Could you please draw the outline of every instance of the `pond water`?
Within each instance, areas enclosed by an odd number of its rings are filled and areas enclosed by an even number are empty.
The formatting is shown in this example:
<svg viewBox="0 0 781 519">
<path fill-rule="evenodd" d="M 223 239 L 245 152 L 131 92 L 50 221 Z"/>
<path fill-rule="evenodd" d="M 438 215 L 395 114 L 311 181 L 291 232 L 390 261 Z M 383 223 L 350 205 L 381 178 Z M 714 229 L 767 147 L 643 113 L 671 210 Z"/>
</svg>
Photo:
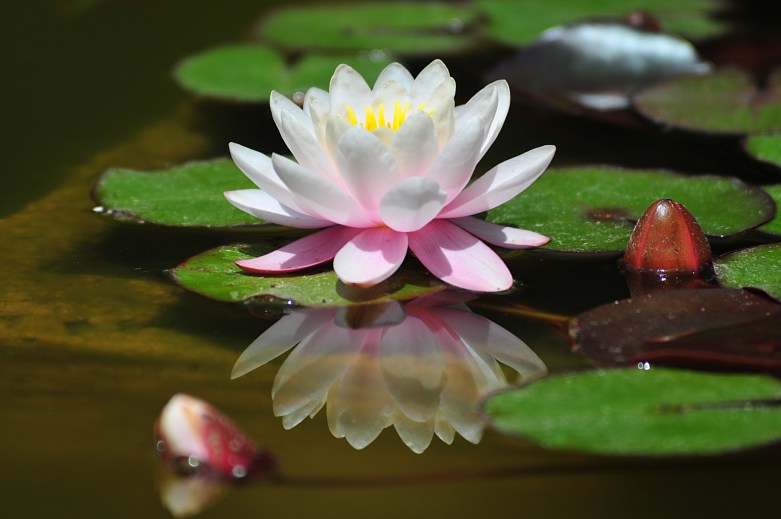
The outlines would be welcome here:
<svg viewBox="0 0 781 519">
<path fill-rule="evenodd" d="M 265 106 L 218 105 L 196 100 L 178 89 L 170 77 L 171 66 L 183 56 L 215 44 L 238 39 L 265 7 L 258 1 L 219 2 L 172 0 L 163 2 L 55 0 L 14 4 L 4 21 L 12 80 L 3 81 L 8 101 L 5 125 L 15 136 L 6 138 L 5 187 L 0 194 L 0 258 L 4 271 L 0 304 L 0 369 L 3 517 L 169 517 L 156 490 L 160 470 L 151 431 L 162 406 L 178 391 L 211 401 L 277 457 L 286 476 L 322 482 L 248 485 L 231 489 L 203 513 L 202 517 L 468 517 L 512 514 L 531 517 L 608 516 L 772 516 L 777 506 L 775 486 L 781 450 L 771 449 L 721 457 L 666 460 L 601 457 L 551 451 L 486 430 L 477 446 L 457 437 L 450 447 L 435 438 L 424 454 L 413 454 L 390 428 L 362 451 L 330 435 L 324 411 L 287 432 L 272 412 L 271 385 L 283 356 L 233 381 L 230 372 L 239 355 L 275 318 L 251 316 L 244 309 L 196 297 L 171 283 L 165 271 L 204 249 L 235 240 L 235 236 L 173 231 L 118 224 L 93 213 L 90 189 L 101 171 L 117 166 L 149 170 L 194 159 L 227 155 L 226 143 L 233 140 L 265 151 L 284 150 Z M 715 145 L 692 138 L 659 136 L 649 138 L 529 108 L 516 113 L 491 155 L 501 156 L 551 142 L 560 146 L 555 165 L 589 162 L 675 167 L 692 172 L 726 172 L 737 163 Z M 629 293 L 613 259 L 577 260 L 528 256 L 511 263 L 517 278 L 526 283 L 514 300 L 566 316 Z M 568 339 L 547 324 L 475 306 L 475 311 L 511 330 L 535 351 L 552 373 L 583 368 L 588 364 L 570 352 Z"/>
</svg>

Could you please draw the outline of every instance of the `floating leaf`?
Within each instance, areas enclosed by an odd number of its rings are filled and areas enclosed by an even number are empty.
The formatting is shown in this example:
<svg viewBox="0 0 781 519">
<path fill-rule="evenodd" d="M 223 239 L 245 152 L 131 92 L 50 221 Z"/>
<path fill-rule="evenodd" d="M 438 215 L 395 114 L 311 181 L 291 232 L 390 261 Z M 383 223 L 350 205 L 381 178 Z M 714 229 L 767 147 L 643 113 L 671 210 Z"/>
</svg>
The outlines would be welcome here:
<svg viewBox="0 0 781 519">
<path fill-rule="evenodd" d="M 711 66 L 699 60 L 696 49 L 687 41 L 672 35 L 647 31 L 624 23 L 600 21 L 567 25 L 550 29 L 532 44 L 519 50 L 514 56 L 498 65 L 490 75 L 496 78 L 505 78 L 513 86 L 543 99 L 554 101 L 559 97 L 595 110 L 614 110 L 629 107 L 631 95 L 645 87 L 681 74 L 709 72 Z"/>
<path fill-rule="evenodd" d="M 717 260 L 716 266 L 719 279 L 724 286 L 733 287 L 753 287 L 761 289 L 777 299 L 781 299 L 781 243 L 766 245 L 748 248 L 725 255 Z"/>
<path fill-rule="evenodd" d="M 761 231 L 777 235 L 781 235 L 781 215 L 777 211 L 775 217 L 769 222 L 758 229 Z M 777 207 L 781 207 L 781 184 L 763 187 L 764 191 L 773 199 Z"/>
<path fill-rule="evenodd" d="M 647 361 L 698 367 L 776 369 L 781 367 L 781 306 L 764 297 L 739 289 L 698 289 L 668 291 L 620 301 L 592 309 L 577 316 L 570 329 L 576 350 L 600 366 L 611 366 L 641 363 Z M 778 331 L 773 335 L 755 333 L 771 329 L 774 323 Z M 776 321 L 765 322 L 769 316 Z"/>
<path fill-rule="evenodd" d="M 745 375 L 721 375 L 662 369 L 618 369 L 591 372 L 545 379 L 527 386 L 490 397 L 485 404 L 485 410 L 490 421 L 499 431 L 528 438 L 546 447 L 609 454 L 638 454 L 659 456 L 716 454 L 776 442 L 781 438 L 781 382 L 768 377 Z"/>
<path fill-rule="evenodd" d="M 415 53 L 438 54 L 458 51 L 473 44 L 473 40 L 461 31 L 465 25 L 474 22 L 475 13 L 467 7 L 433 2 L 343 4 L 293 7 L 278 10 L 263 20 L 258 30 L 259 37 L 289 50 L 308 51 L 312 49 L 329 50 L 380 50 L 385 49 L 398 53 Z"/>
<path fill-rule="evenodd" d="M 267 102 L 272 89 L 290 96 L 298 91 L 305 91 L 312 86 L 326 88 L 334 71 L 339 64 L 346 63 L 352 66 L 365 77 L 376 77 L 389 62 L 386 57 L 327 56 L 307 54 L 292 65 L 288 64 L 280 54 L 270 48 L 259 45 L 246 44 L 218 47 L 187 58 L 178 65 L 173 74 L 183 88 L 200 95 L 229 100 L 256 102 Z"/>
<path fill-rule="evenodd" d="M 182 227 L 203 227 L 220 228 L 263 224 L 263 221 L 232 206 L 223 195 L 223 191 L 256 187 L 240 171 L 230 159 L 219 159 L 211 161 L 197 161 L 159 171 L 145 172 L 123 169 L 110 169 L 99 178 L 94 190 L 94 198 L 101 206 L 98 210 L 119 220 Z"/>
<path fill-rule="evenodd" d="M 694 37 L 702 37 L 716 34 L 722 30 L 722 23 L 708 17 L 708 11 L 714 4 L 709 0 L 694 0 L 683 3 L 676 0 L 639 0 L 629 3 L 622 0 L 559 0 L 555 2 L 539 2 L 535 0 L 477 0 L 477 7 L 488 15 L 490 19 L 486 32 L 491 36 L 510 45 L 527 44 L 546 29 L 567 23 L 579 18 L 601 18 L 611 16 L 626 16 L 635 11 L 644 11 L 649 12 L 658 19 L 666 30 Z"/>
<path fill-rule="evenodd" d="M 173 278 L 182 287 L 213 299 L 228 302 L 250 302 L 254 299 L 277 299 L 287 303 L 308 306 L 332 306 L 358 304 L 370 304 L 390 300 L 407 300 L 442 290 L 446 287 L 420 272 L 402 269 L 388 280 L 372 287 L 363 289 L 343 284 L 332 270 L 295 275 L 267 276 L 248 274 L 235 265 L 236 260 L 250 259 L 269 252 L 274 248 L 269 246 L 231 245 L 213 249 L 190 259 L 172 271 Z"/>
<path fill-rule="evenodd" d="M 761 189 L 747 185 L 735 179 L 709 176 L 688 177 L 660 171 L 641 171 L 604 167 L 579 167 L 547 171 L 528 189 L 510 201 L 488 212 L 486 220 L 535 231 L 553 237 L 545 249 L 570 252 L 619 252 L 624 250 L 636 221 L 648 205 L 658 199 L 668 198 L 683 204 L 695 217 L 707 235 L 724 237 L 761 225 L 773 216 L 774 203 Z"/>
<path fill-rule="evenodd" d="M 662 124 L 694 131 L 725 134 L 740 134 L 781 130 L 781 74 L 774 75 L 764 90 L 758 92 L 749 75 L 735 70 L 725 70 L 710 75 L 683 77 L 658 84 L 642 91 L 634 99 L 635 107 L 649 119 Z"/>
<path fill-rule="evenodd" d="M 745 143 L 746 151 L 752 156 L 758 160 L 764 161 L 772 164 L 781 167 L 781 135 L 770 134 L 772 135 L 755 135 L 747 137 Z"/>
</svg>

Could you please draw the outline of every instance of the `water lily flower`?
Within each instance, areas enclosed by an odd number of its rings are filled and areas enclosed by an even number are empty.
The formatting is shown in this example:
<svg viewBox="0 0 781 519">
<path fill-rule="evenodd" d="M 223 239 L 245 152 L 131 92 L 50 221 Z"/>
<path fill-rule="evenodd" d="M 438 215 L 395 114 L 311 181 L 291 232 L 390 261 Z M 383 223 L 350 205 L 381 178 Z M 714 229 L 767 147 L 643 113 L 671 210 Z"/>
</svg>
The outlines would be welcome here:
<svg viewBox="0 0 781 519">
<path fill-rule="evenodd" d="M 507 266 L 485 242 L 505 248 L 526 248 L 544 245 L 550 238 L 533 232 L 486 222 L 473 216 L 502 204 L 524 190 L 547 168 L 556 147 L 542 146 L 499 164 L 469 185 L 475 167 L 495 139 L 504 122 L 510 103 L 509 87 L 503 79 L 488 85 L 463 106 L 454 105 L 455 83 L 444 64 L 436 59 L 415 78 L 398 62 L 383 69 L 372 89 L 353 68 L 340 64 L 331 79 L 329 93 L 313 87 L 305 95 L 303 109 L 275 91 L 269 98 L 273 119 L 296 161 L 274 154 L 270 157 L 232 142 L 229 148 L 238 167 L 260 188 L 225 192 L 227 199 L 239 209 L 275 224 L 322 230 L 258 258 L 236 262 L 244 270 L 257 273 L 283 273 L 307 268 L 332 260 L 335 272 L 344 283 L 368 287 L 387 279 L 399 268 L 409 248 L 430 272 L 447 283 L 473 291 L 504 291 L 514 282 Z"/>
<path fill-rule="evenodd" d="M 524 381 L 542 377 L 547 371 L 545 364 L 520 339 L 495 323 L 470 311 L 462 304 L 444 304 L 433 298 L 422 298 L 403 305 L 395 302 L 368 308 L 303 308 L 285 316 L 259 336 L 240 356 L 233 369 L 232 378 L 242 376 L 292 349 L 276 375 L 272 389 L 274 415 L 281 416 L 286 430 L 296 426 L 308 416 L 313 417 L 325 406 L 330 431 L 336 438 L 344 438 L 356 449 L 367 447 L 386 427 L 393 426 L 405 444 L 417 454 L 426 450 L 435 435 L 449 445 L 457 433 L 474 444 L 481 440 L 484 424 L 479 408 L 480 399 L 488 393 L 507 387 L 509 383 L 499 363 L 507 365 Z"/>
</svg>

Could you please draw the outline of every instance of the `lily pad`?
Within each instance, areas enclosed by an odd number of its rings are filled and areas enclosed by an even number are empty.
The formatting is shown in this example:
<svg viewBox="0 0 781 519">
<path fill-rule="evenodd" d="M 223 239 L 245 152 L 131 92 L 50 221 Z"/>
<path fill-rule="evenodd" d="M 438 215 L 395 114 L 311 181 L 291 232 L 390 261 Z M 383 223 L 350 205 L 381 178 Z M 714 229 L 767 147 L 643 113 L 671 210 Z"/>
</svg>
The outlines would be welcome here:
<svg viewBox="0 0 781 519">
<path fill-rule="evenodd" d="M 279 300 L 284 303 L 306 306 L 337 306 L 361 304 L 371 304 L 391 300 L 406 300 L 441 291 L 446 287 L 420 271 L 401 269 L 388 280 L 372 287 L 363 289 L 343 284 L 332 270 L 308 272 L 303 274 L 272 276 L 261 276 L 244 272 L 234 264 L 236 260 L 249 259 L 272 251 L 273 247 L 266 245 L 231 245 L 216 248 L 191 258 L 171 271 L 173 278 L 182 287 L 204 296 L 221 301 L 252 303 L 258 300 Z"/>
<path fill-rule="evenodd" d="M 781 235 L 781 216 L 777 212 L 774 218 L 766 224 L 760 227 L 759 230 L 768 233 L 779 235 Z M 781 207 L 781 184 L 763 187 L 764 191 L 774 200 L 777 207 Z"/>
<path fill-rule="evenodd" d="M 693 131 L 733 135 L 781 130 L 781 73 L 773 75 L 764 90 L 758 91 L 750 77 L 744 73 L 734 70 L 723 70 L 710 75 L 682 77 L 653 86 L 637 94 L 634 99 L 635 108 L 648 118 L 658 123 Z"/>
<path fill-rule="evenodd" d="M 475 18 L 474 10 L 464 6 L 432 2 L 381 2 L 288 7 L 274 12 L 262 21 L 258 29 L 258 35 L 263 39 L 288 50 L 302 51 L 319 50 L 388 50 L 395 53 L 416 54 L 440 54 L 459 51 L 473 44 L 473 40 L 469 35 L 462 33 L 464 26 L 473 22 Z"/>
<path fill-rule="evenodd" d="M 610 16 L 626 16 L 634 12 L 643 11 L 648 12 L 658 19 L 664 29 L 691 37 L 700 37 L 711 36 L 722 31 L 723 24 L 707 15 L 714 3 L 709 0 L 696 0 L 685 2 L 674 0 L 637 0 L 630 3 L 620 0 L 561 0 L 553 2 L 539 2 L 535 0 L 476 0 L 477 7 L 489 16 L 489 24 L 485 31 L 492 37 L 509 45 L 516 45 L 529 43 L 545 30 L 581 18 L 602 18 Z"/>
<path fill-rule="evenodd" d="M 307 54 L 292 65 L 288 64 L 282 56 L 272 49 L 261 45 L 246 44 L 219 47 L 207 50 L 184 60 L 175 69 L 174 76 L 182 87 L 199 95 L 228 100 L 251 102 L 267 102 L 271 91 L 276 90 L 286 95 L 291 95 L 298 91 L 305 91 L 312 86 L 327 88 L 335 68 L 342 63 L 349 64 L 366 77 L 375 77 L 390 61 L 385 56 L 330 56 Z"/>
<path fill-rule="evenodd" d="M 570 332 L 576 350 L 600 366 L 619 366 L 646 362 L 702 368 L 713 368 L 737 370 L 754 369 L 781 369 L 781 305 L 761 296 L 742 289 L 718 289 L 673 290 L 620 301 L 595 308 L 578 315 L 571 325 Z"/>
<path fill-rule="evenodd" d="M 747 137 L 745 143 L 746 150 L 750 155 L 758 160 L 770 163 L 781 168 L 781 135 L 772 134 L 770 135 L 755 135 Z"/>
<path fill-rule="evenodd" d="M 503 433 L 522 436 L 549 448 L 575 450 L 596 453 L 664 456 L 717 454 L 781 441 L 781 382 L 768 377 L 748 375 L 721 375 L 662 369 L 618 369 L 591 372 L 545 379 L 527 386 L 490 397 L 485 404 L 485 411 L 493 426 Z"/>
<path fill-rule="evenodd" d="M 209 161 L 197 161 L 159 171 L 145 172 L 126 169 L 110 169 L 99 178 L 92 195 L 100 206 L 95 210 L 123 221 L 181 227 L 199 227 L 222 228 L 242 226 L 258 226 L 265 222 L 234 207 L 223 196 L 223 191 L 255 187 L 228 158 Z"/>
<path fill-rule="evenodd" d="M 647 206 L 656 200 L 668 198 L 683 204 L 696 218 L 707 236 L 726 237 L 760 225 L 772 217 L 775 210 L 774 203 L 764 191 L 731 178 L 707 176 L 689 177 L 661 171 L 642 171 L 605 167 L 576 167 L 548 171 L 525 191 L 511 200 L 487 213 L 488 221 L 532 230 L 552 237 L 552 241 L 544 247 L 548 250 L 570 252 L 620 252 L 625 249 L 635 223 Z"/>
<path fill-rule="evenodd" d="M 717 274 L 722 285 L 730 287 L 752 287 L 759 288 L 777 299 L 781 299 L 781 244 L 775 243 L 740 250 L 723 256 L 716 261 Z"/>
</svg>

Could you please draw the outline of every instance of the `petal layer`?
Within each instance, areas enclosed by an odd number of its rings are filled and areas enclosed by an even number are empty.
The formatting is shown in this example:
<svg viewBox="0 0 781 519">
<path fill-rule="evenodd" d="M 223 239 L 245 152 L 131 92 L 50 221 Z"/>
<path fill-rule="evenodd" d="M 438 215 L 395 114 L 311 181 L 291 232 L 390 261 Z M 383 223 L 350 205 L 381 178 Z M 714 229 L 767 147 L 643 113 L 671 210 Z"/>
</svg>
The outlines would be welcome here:
<svg viewBox="0 0 781 519">
<path fill-rule="evenodd" d="M 446 195 L 440 188 L 436 181 L 427 178 L 417 177 L 410 177 L 400 182 L 389 191 L 381 200 L 379 211 L 383 221 L 387 226 L 396 231 L 403 232 L 416 231 L 431 221 L 439 212 L 445 203 Z"/>
<path fill-rule="evenodd" d="M 488 243 L 508 249 L 522 249 L 536 247 L 543 245 L 549 242 L 550 238 L 544 235 L 530 231 L 513 227 L 495 224 L 473 217 L 461 217 L 450 221 Z"/>
<path fill-rule="evenodd" d="M 282 204 L 275 198 L 268 193 L 257 189 L 228 191 L 223 194 L 231 204 L 245 212 L 262 219 L 275 224 L 300 228 L 320 228 L 332 226 L 332 222 L 307 215 L 294 210 Z"/>
<path fill-rule="evenodd" d="M 383 227 L 363 230 L 340 249 L 334 259 L 334 269 L 341 280 L 346 283 L 357 285 L 372 285 L 380 282 L 391 276 L 400 266 L 406 255 L 408 243 L 407 235 Z"/>
</svg>

